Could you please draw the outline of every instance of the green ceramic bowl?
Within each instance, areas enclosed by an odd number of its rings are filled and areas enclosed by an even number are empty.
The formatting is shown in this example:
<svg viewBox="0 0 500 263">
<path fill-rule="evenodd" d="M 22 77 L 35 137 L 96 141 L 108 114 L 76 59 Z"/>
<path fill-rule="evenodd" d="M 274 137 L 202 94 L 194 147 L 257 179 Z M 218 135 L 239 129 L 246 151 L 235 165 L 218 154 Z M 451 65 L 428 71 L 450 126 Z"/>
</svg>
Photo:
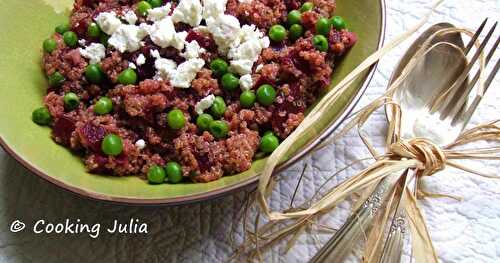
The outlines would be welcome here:
<svg viewBox="0 0 500 263">
<path fill-rule="evenodd" d="M 265 159 L 255 162 L 251 170 L 237 175 L 224 177 L 217 181 L 205 184 L 188 183 L 176 185 L 165 184 L 153 186 L 134 176 L 124 177 L 113 177 L 88 174 L 78 156 L 73 155 L 66 149 L 54 143 L 50 137 L 50 129 L 35 125 L 31 120 L 31 111 L 40 106 L 47 84 L 41 69 L 41 42 L 51 34 L 55 26 L 65 20 L 71 7 L 73 0 L 32 0 L 28 1 L 2 0 L 0 4 L 0 92 L 0 142 L 6 151 L 16 158 L 19 162 L 39 176 L 63 188 L 81 195 L 97 199 L 132 204 L 176 204 L 197 201 L 215 197 L 252 184 L 258 180 L 258 175 L 265 163 Z M 358 34 L 359 41 L 335 69 L 332 86 L 344 77 L 362 61 L 381 46 L 384 30 L 385 17 L 383 0 L 337 0 L 338 14 L 344 17 L 348 22 L 350 29 Z M 373 72 L 374 67 L 356 81 L 331 110 L 317 124 L 313 131 L 292 149 L 280 167 L 282 169 L 302 157 L 327 136 L 341 123 L 365 90 Z"/>
</svg>

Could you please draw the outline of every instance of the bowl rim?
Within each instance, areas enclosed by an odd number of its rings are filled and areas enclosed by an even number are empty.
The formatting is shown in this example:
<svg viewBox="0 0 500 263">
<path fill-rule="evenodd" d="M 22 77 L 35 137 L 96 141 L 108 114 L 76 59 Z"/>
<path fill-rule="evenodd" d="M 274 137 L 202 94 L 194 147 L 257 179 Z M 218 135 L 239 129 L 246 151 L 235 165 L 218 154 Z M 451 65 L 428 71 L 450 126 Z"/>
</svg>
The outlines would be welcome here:
<svg viewBox="0 0 500 263">
<path fill-rule="evenodd" d="M 227 195 L 239 190 L 243 190 L 255 186 L 258 181 L 258 176 L 252 177 L 230 186 L 198 194 L 172 198 L 147 199 L 118 197 L 114 197 L 92 192 L 73 186 L 67 184 L 54 178 L 43 172 L 25 160 L 8 145 L 0 135 L 0 146 L 11 156 L 24 167 L 31 172 L 48 182 L 68 192 L 87 199 L 100 201 L 117 204 L 126 205 L 155 206 L 167 206 L 187 204 L 216 199 Z M 347 119 L 366 91 L 373 78 L 377 68 L 378 62 L 371 66 L 368 74 L 364 77 L 363 84 L 355 96 L 351 97 L 349 102 L 345 109 L 336 120 L 331 123 L 314 141 L 301 149 L 289 159 L 275 169 L 274 174 L 281 172 L 310 153 L 316 146 L 323 142 Z M 386 30 L 386 5 L 385 0 L 378 0 L 381 10 L 381 22 L 379 34 L 380 37 L 377 49 L 380 49 L 384 45 Z"/>
</svg>

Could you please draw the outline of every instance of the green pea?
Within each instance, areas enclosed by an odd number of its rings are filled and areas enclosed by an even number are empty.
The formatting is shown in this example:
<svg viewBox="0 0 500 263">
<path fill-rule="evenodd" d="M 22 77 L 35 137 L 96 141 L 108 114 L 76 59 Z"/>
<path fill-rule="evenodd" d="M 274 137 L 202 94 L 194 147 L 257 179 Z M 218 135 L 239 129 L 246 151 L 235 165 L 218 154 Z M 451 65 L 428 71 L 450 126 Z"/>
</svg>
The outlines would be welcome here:
<svg viewBox="0 0 500 263">
<path fill-rule="evenodd" d="M 223 88 L 228 91 L 232 91 L 236 90 L 239 86 L 239 79 L 232 73 L 228 73 L 224 74 L 221 80 Z"/>
<path fill-rule="evenodd" d="M 108 41 L 110 37 L 111 36 L 104 34 L 106 33 L 102 33 L 99 38 L 100 43 L 103 45 L 107 47 L 108 45 Z"/>
<path fill-rule="evenodd" d="M 66 80 L 64 76 L 60 73 L 56 71 L 56 72 L 49 76 L 48 79 L 49 86 L 54 87 L 60 87 L 64 82 Z"/>
<path fill-rule="evenodd" d="M 123 71 L 122 71 L 118 77 L 118 82 L 123 85 L 133 85 L 137 83 L 137 78 L 138 78 L 137 74 L 133 69 L 129 68 L 128 68 Z"/>
<path fill-rule="evenodd" d="M 279 144 L 279 140 L 273 133 L 266 135 L 261 138 L 260 149 L 263 152 L 267 153 L 271 153 L 278 148 Z"/>
<path fill-rule="evenodd" d="M 149 183 L 152 184 L 160 184 L 164 183 L 166 177 L 166 173 L 164 169 L 161 167 L 157 165 L 153 165 L 148 169 L 147 178 Z"/>
<path fill-rule="evenodd" d="M 95 84 L 99 84 L 103 81 L 104 75 L 99 65 L 95 64 L 89 64 L 86 68 L 85 72 L 85 76 L 87 80 L 91 83 Z"/>
<path fill-rule="evenodd" d="M 111 99 L 107 97 L 101 97 L 95 104 L 93 109 L 96 114 L 100 115 L 104 115 L 110 113 L 113 109 L 113 103 Z"/>
<path fill-rule="evenodd" d="M 287 32 L 285 28 L 281 25 L 273 25 L 270 29 L 268 34 L 270 39 L 276 42 L 278 42 L 282 41 L 286 38 Z"/>
<path fill-rule="evenodd" d="M 42 107 L 33 111 L 32 116 L 32 121 L 39 125 L 49 125 L 52 120 L 50 113 L 46 107 Z"/>
<path fill-rule="evenodd" d="M 98 24 L 96 23 L 92 23 L 88 26 L 87 31 L 87 35 L 92 38 L 99 38 L 101 36 L 101 32 L 102 32 Z"/>
<path fill-rule="evenodd" d="M 222 59 L 218 58 L 216 59 L 215 59 L 210 63 L 210 67 L 213 73 L 218 77 L 220 77 L 227 73 L 228 69 L 228 63 Z"/>
<path fill-rule="evenodd" d="M 329 46 L 328 41 L 325 36 L 321 35 L 315 35 L 312 40 L 313 46 L 318 50 L 324 52 L 328 51 Z"/>
<path fill-rule="evenodd" d="M 240 96 L 240 105 L 244 108 L 252 108 L 256 100 L 256 96 L 254 92 L 249 90 L 245 91 L 243 91 Z"/>
<path fill-rule="evenodd" d="M 269 106 L 273 104 L 277 94 L 275 89 L 270 85 L 269 84 L 265 84 L 261 86 L 260 86 L 257 91 L 257 99 L 260 104 L 265 106 Z"/>
<path fill-rule="evenodd" d="M 212 116 L 209 114 L 204 113 L 204 114 L 199 115 L 197 118 L 196 123 L 198 127 L 201 131 L 205 131 L 209 129 L 210 123 L 214 120 Z"/>
<path fill-rule="evenodd" d="M 70 92 L 64 95 L 63 100 L 66 108 L 70 110 L 76 109 L 79 105 L 80 104 L 80 100 L 78 96 L 74 93 Z"/>
<path fill-rule="evenodd" d="M 291 26 L 295 24 L 300 24 L 301 22 L 301 12 L 298 10 L 292 10 L 294 11 L 290 11 L 287 17 L 287 22 L 289 26 Z"/>
<path fill-rule="evenodd" d="M 65 23 L 63 24 L 62 24 L 56 27 L 55 30 L 57 33 L 61 34 L 61 35 L 70 30 L 70 28 L 71 28 L 69 23 Z"/>
<path fill-rule="evenodd" d="M 117 156 L 121 154 L 123 150 L 123 143 L 121 138 L 117 135 L 113 134 L 108 134 L 110 135 L 105 136 L 102 142 L 101 146 L 101 150 L 107 155 L 113 156 Z"/>
<path fill-rule="evenodd" d="M 331 28 L 331 24 L 329 20 L 325 18 L 321 17 L 323 18 L 319 18 L 316 23 L 316 33 L 327 36 L 329 33 Z"/>
<path fill-rule="evenodd" d="M 223 98 L 219 96 L 215 97 L 215 98 L 214 102 L 211 107 L 211 111 L 212 115 L 216 118 L 221 118 L 224 114 L 226 110 L 226 104 Z"/>
<path fill-rule="evenodd" d="M 273 131 L 270 130 L 266 131 L 263 135 L 263 137 L 269 135 L 274 135 Z"/>
<path fill-rule="evenodd" d="M 340 16 L 335 16 L 330 19 L 331 26 L 332 25 L 335 29 L 339 30 L 347 28 L 345 20 Z"/>
<path fill-rule="evenodd" d="M 53 39 L 46 39 L 43 43 L 43 47 L 44 51 L 48 53 L 52 53 L 57 47 L 57 42 Z"/>
<path fill-rule="evenodd" d="M 142 1 L 137 4 L 137 11 L 140 15 L 145 16 L 147 15 L 148 11 L 152 8 L 151 4 L 146 1 Z"/>
<path fill-rule="evenodd" d="M 219 139 L 224 138 L 228 135 L 229 130 L 229 126 L 228 125 L 225 121 L 218 120 L 216 121 L 211 122 L 210 127 L 210 131 L 213 136 Z"/>
<path fill-rule="evenodd" d="M 71 31 L 68 31 L 63 34 L 63 39 L 66 45 L 69 47 L 73 48 L 77 46 L 78 42 L 78 38 L 76 34 L 77 33 L 75 33 Z"/>
<path fill-rule="evenodd" d="M 302 13 L 313 10 L 314 6 L 315 5 L 311 2 L 306 2 L 301 6 L 300 10 Z"/>
<path fill-rule="evenodd" d="M 295 24 L 291 26 L 289 30 L 289 36 L 291 40 L 296 40 L 303 36 L 304 30 L 304 29 L 302 25 L 298 24 Z"/>
<path fill-rule="evenodd" d="M 173 109 L 168 113 L 167 118 L 168 124 L 170 128 L 178 130 L 184 127 L 186 123 L 186 120 L 184 114 L 181 110 L 177 109 Z"/>
<path fill-rule="evenodd" d="M 165 168 L 169 183 L 176 184 L 182 181 L 183 179 L 182 172 L 182 168 L 180 164 L 176 162 L 170 161 L 172 162 L 168 162 Z"/>
<path fill-rule="evenodd" d="M 148 0 L 148 3 L 154 8 L 159 7 L 163 4 L 162 0 Z"/>
</svg>

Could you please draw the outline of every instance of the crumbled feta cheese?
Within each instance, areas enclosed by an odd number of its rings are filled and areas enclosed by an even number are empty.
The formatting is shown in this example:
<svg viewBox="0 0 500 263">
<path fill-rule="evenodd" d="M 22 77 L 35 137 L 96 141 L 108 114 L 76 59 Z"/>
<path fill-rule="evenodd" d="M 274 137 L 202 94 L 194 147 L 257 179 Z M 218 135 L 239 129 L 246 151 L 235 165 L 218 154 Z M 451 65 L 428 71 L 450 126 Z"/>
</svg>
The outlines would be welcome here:
<svg viewBox="0 0 500 263">
<path fill-rule="evenodd" d="M 161 59 L 159 51 L 157 50 L 152 50 L 151 49 L 150 54 L 153 58 L 159 59 L 160 57 Z"/>
<path fill-rule="evenodd" d="M 215 96 L 213 95 L 208 95 L 197 103 L 195 106 L 195 112 L 199 115 L 203 114 L 204 111 L 210 108 L 213 104 L 215 100 Z"/>
<path fill-rule="evenodd" d="M 180 55 L 185 58 L 188 59 L 198 58 L 198 57 L 206 51 L 205 49 L 200 47 L 199 43 L 196 41 L 192 41 L 188 43 L 187 42 L 185 52 L 181 53 Z"/>
<path fill-rule="evenodd" d="M 142 28 L 138 26 L 133 25 L 129 25 L 121 24 L 117 29 L 111 36 L 108 41 L 109 44 L 118 50 L 122 53 L 126 51 L 131 52 L 137 51 L 141 47 L 140 42 L 147 36 L 147 32 Z"/>
<path fill-rule="evenodd" d="M 155 62 L 155 67 L 157 71 L 155 78 L 156 79 L 160 79 L 164 80 L 171 79 L 171 78 L 175 73 L 177 66 L 176 62 L 172 60 L 159 57 L 158 56 Z"/>
<path fill-rule="evenodd" d="M 194 31 L 202 33 L 209 34 L 210 32 L 208 30 L 207 26 L 200 26 L 193 28 Z"/>
<path fill-rule="evenodd" d="M 204 19 L 215 18 L 225 13 L 227 2 L 229 0 L 203 0 L 203 17 Z"/>
<path fill-rule="evenodd" d="M 239 21 L 236 17 L 229 15 L 221 15 L 215 18 L 211 18 L 207 20 L 207 27 L 219 49 L 219 52 L 226 53 L 232 45 L 236 45 L 233 42 L 239 38 L 241 29 Z"/>
<path fill-rule="evenodd" d="M 172 20 L 176 23 L 181 22 L 188 24 L 193 27 L 197 26 L 201 23 L 202 17 L 202 12 L 203 8 L 199 0 L 181 0 L 173 12 L 172 16 Z"/>
<path fill-rule="evenodd" d="M 136 63 L 135 65 L 133 62 L 129 62 L 129 68 L 133 69 L 137 69 Z"/>
<path fill-rule="evenodd" d="M 230 63 L 233 71 L 243 75 L 252 73 L 252 69 L 253 65 L 257 60 L 263 49 L 269 47 L 269 39 L 265 37 L 263 33 L 253 25 L 244 25 L 240 32 L 239 39 L 234 42 L 231 46 L 227 54 L 228 58 L 232 59 Z"/>
<path fill-rule="evenodd" d="M 92 64 L 96 64 L 100 62 L 105 56 L 105 52 L 106 50 L 105 46 L 99 43 L 92 43 L 92 44 L 88 46 L 84 49 L 80 48 L 79 50 L 81 55 L 86 58 L 89 59 L 89 63 Z"/>
<path fill-rule="evenodd" d="M 86 44 L 86 40 L 85 39 L 82 39 L 78 40 L 78 43 L 79 45 L 84 47 Z"/>
<path fill-rule="evenodd" d="M 146 146 L 146 144 L 145 140 L 141 139 L 137 141 L 136 141 L 135 145 L 139 150 L 143 150 Z"/>
<path fill-rule="evenodd" d="M 239 3 L 244 3 L 248 4 L 253 2 L 253 0 L 239 0 Z"/>
<path fill-rule="evenodd" d="M 175 72 L 171 77 L 170 82 L 174 87 L 181 88 L 189 88 L 193 79 L 195 79 L 197 74 L 203 67 L 206 62 L 202 59 L 197 58 L 195 59 L 190 59 L 186 61 L 179 65 Z"/>
<path fill-rule="evenodd" d="M 237 73 L 240 75 L 252 74 L 252 69 L 254 62 L 254 61 L 246 59 L 241 59 L 243 60 L 234 60 L 230 61 L 230 65 L 229 70 L 232 72 Z"/>
<path fill-rule="evenodd" d="M 163 48 L 171 46 L 177 49 L 182 50 L 184 46 L 185 39 L 187 35 L 187 32 L 176 33 L 173 22 L 171 17 L 166 17 L 160 21 L 156 22 L 152 25 L 141 24 L 141 27 L 148 31 L 150 35 L 152 41 L 157 45 Z"/>
<path fill-rule="evenodd" d="M 264 65 L 262 64 L 258 64 L 260 65 L 257 65 L 255 72 L 257 72 L 257 73 L 261 71 Z"/>
<path fill-rule="evenodd" d="M 120 19 L 117 16 L 115 12 L 101 12 L 95 19 L 96 22 L 99 26 L 102 31 L 109 35 L 112 35 L 118 28 L 122 23 Z"/>
<path fill-rule="evenodd" d="M 251 75 L 249 74 L 247 74 L 240 77 L 240 86 L 242 90 L 249 90 L 253 87 L 254 83 Z"/>
<path fill-rule="evenodd" d="M 171 3 L 167 3 L 166 5 L 160 7 L 154 8 L 149 10 L 148 13 L 147 19 L 154 22 L 159 21 L 163 19 L 168 16 L 171 10 Z"/>
<path fill-rule="evenodd" d="M 143 54 L 139 54 L 136 60 L 136 64 L 139 66 L 144 65 L 146 63 L 146 59 L 144 55 Z"/>
<path fill-rule="evenodd" d="M 131 10 L 130 10 L 125 13 L 124 18 L 126 20 L 128 24 L 135 25 L 138 19 L 137 15 Z"/>
</svg>

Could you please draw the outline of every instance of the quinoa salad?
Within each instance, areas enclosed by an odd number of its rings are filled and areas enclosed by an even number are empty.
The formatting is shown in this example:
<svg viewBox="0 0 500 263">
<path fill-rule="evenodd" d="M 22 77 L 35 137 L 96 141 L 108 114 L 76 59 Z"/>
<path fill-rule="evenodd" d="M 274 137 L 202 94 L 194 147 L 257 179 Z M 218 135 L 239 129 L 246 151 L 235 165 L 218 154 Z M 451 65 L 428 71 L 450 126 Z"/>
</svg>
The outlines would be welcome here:
<svg viewBox="0 0 500 263">
<path fill-rule="evenodd" d="M 32 120 L 37 124 L 51 127 L 53 140 L 81 156 L 89 172 L 117 176 L 138 175 L 152 184 L 187 182 L 208 182 L 250 169 L 252 161 L 273 152 L 302 121 L 306 110 L 329 84 L 336 63 L 357 41 L 356 35 L 349 31 L 343 18 L 335 14 L 336 5 L 334 0 L 150 0 L 76 0 L 68 23 L 57 26 L 53 35 L 44 41 L 42 67 L 48 79 L 48 87 L 43 106 L 33 111 Z"/>
</svg>

